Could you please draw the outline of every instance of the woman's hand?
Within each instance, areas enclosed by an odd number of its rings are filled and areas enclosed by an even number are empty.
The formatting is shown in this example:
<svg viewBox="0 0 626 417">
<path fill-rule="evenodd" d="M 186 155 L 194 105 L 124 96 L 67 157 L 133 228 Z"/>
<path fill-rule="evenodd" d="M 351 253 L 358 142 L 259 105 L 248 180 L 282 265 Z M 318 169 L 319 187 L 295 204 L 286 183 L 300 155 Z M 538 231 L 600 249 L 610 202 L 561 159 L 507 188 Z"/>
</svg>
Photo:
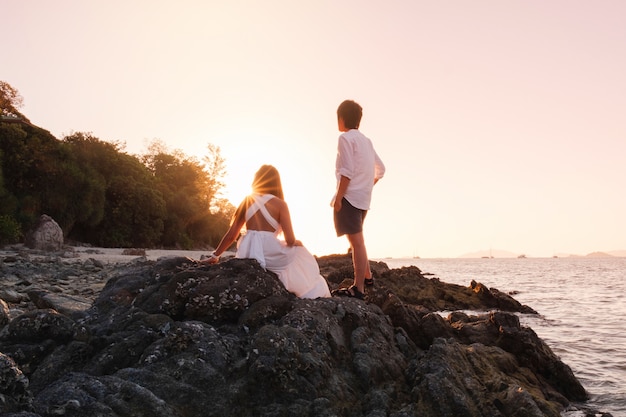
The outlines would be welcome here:
<svg viewBox="0 0 626 417">
<path fill-rule="evenodd" d="M 219 262 L 220 258 L 219 256 L 215 255 L 215 253 L 213 252 L 206 258 L 200 261 L 201 264 L 215 264 Z"/>
</svg>

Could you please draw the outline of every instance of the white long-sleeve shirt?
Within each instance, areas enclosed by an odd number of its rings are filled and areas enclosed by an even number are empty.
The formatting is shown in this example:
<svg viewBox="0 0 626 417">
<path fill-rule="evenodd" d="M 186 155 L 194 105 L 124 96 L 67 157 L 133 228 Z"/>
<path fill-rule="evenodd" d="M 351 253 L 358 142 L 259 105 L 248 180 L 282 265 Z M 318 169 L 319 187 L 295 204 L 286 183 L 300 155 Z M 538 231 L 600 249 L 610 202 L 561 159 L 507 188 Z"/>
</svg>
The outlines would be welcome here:
<svg viewBox="0 0 626 417">
<path fill-rule="evenodd" d="M 336 161 L 336 173 L 337 183 L 338 185 L 342 176 L 349 178 L 350 182 L 344 196 L 353 206 L 362 210 L 369 210 L 371 201 L 372 192 L 374 181 L 383 178 L 385 171 L 385 167 L 382 161 L 376 152 L 370 139 L 365 136 L 358 129 L 352 129 L 341 134 L 338 140 L 338 149 Z"/>
</svg>

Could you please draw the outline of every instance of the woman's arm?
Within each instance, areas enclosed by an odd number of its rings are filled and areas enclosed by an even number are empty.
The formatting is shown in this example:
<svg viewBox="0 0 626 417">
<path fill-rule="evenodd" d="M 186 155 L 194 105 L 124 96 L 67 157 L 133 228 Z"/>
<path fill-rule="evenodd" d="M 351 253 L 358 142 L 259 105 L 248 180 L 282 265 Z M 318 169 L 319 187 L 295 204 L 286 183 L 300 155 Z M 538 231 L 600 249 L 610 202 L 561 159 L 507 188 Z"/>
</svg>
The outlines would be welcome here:
<svg viewBox="0 0 626 417">
<path fill-rule="evenodd" d="M 220 256 L 236 241 L 245 222 L 246 201 L 245 200 L 240 205 L 235 213 L 231 225 L 212 254 L 208 261 L 210 263 L 214 263 L 218 262 Z"/>
<path fill-rule="evenodd" d="M 302 246 L 302 243 L 298 240 L 295 239 L 295 235 L 293 229 L 289 209 L 287 203 L 281 200 L 281 205 L 279 215 L 279 223 L 283 232 L 284 237 L 286 242 L 288 246 Z"/>
</svg>

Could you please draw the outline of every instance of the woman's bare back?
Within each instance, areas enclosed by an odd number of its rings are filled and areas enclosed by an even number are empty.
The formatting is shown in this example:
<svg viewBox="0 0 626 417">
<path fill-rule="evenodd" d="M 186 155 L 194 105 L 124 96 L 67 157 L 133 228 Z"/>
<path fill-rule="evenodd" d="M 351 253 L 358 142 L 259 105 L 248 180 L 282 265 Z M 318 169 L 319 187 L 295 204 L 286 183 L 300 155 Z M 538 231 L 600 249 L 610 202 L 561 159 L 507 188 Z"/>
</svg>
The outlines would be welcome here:
<svg viewBox="0 0 626 417">
<path fill-rule="evenodd" d="M 276 230 L 268 222 L 263 215 L 259 209 L 246 223 L 247 230 L 268 231 L 273 232 Z M 282 208 L 286 203 L 282 200 L 276 197 L 269 200 L 265 203 L 265 206 L 271 216 L 280 224 L 281 219 L 280 214 Z"/>
</svg>

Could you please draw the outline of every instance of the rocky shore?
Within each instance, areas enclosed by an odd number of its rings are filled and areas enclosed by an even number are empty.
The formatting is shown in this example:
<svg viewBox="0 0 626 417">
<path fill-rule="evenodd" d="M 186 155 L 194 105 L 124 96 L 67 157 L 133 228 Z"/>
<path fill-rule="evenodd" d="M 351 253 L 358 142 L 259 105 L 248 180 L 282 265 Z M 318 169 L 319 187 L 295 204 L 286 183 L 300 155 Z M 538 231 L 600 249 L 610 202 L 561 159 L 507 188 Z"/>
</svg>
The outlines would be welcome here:
<svg viewBox="0 0 626 417">
<path fill-rule="evenodd" d="M 520 325 L 518 314 L 538 314 L 508 295 L 473 281 L 465 287 L 444 283 L 413 267 L 390 270 L 384 263 L 372 263 L 376 285 L 367 291 L 365 301 L 340 297 L 302 301 L 286 291 L 274 274 L 265 271 L 253 260 L 230 259 L 213 266 L 201 265 L 190 258 L 178 256 L 152 260 L 143 255 L 129 260 L 108 262 L 87 256 L 74 256 L 71 250 L 51 254 L 23 249 L 0 252 L 0 417 L 100 416 L 104 417 L 157 416 L 394 416 L 455 416 L 560 416 L 562 411 L 577 409 L 580 416 L 609 416 L 583 407 L 588 395 L 571 371 L 531 329 Z M 353 272 L 349 256 L 336 255 L 319 258 L 320 270 L 333 289 L 350 281 Z"/>
</svg>

